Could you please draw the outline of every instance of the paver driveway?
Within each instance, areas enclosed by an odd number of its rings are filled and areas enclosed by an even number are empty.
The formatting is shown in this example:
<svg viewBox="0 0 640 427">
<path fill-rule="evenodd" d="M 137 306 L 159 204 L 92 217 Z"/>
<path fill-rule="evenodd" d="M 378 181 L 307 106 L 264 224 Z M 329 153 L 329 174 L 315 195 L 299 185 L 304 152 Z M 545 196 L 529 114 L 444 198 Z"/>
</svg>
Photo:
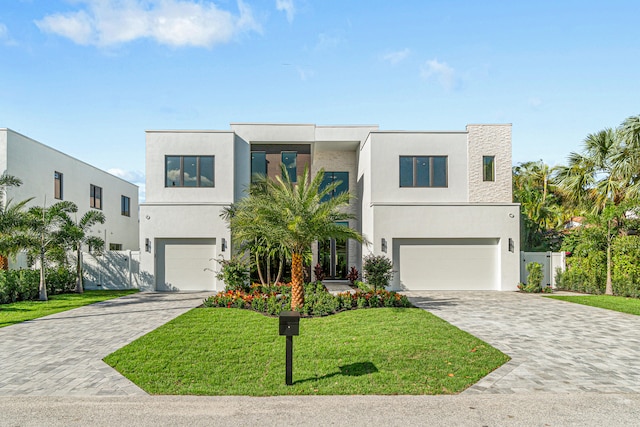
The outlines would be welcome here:
<svg viewBox="0 0 640 427">
<path fill-rule="evenodd" d="M 194 307 L 198 306 L 210 293 L 139 293 L 132 295 L 79 308 L 0 329 L 0 395 L 47 395 L 51 396 L 74 395 L 146 395 L 145 392 L 104 363 L 101 359 L 132 341 Z"/>
<path fill-rule="evenodd" d="M 587 392 L 614 393 L 640 392 L 640 316 L 627 314 L 545 298 L 541 296 L 509 292 L 435 292 L 411 292 L 407 294 L 415 305 L 425 309 L 483 340 L 511 356 L 512 360 L 463 393 L 472 393 Z"/>
</svg>

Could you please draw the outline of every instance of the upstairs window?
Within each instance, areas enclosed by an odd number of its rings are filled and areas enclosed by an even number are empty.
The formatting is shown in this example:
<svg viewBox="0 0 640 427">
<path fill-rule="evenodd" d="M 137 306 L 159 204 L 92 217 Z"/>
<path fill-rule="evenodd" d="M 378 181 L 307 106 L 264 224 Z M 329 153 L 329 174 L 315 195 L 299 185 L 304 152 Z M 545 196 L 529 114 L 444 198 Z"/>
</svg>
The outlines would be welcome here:
<svg viewBox="0 0 640 427">
<path fill-rule="evenodd" d="M 297 181 L 297 152 L 293 151 L 282 151 L 281 158 L 282 164 L 284 164 L 286 168 L 286 171 L 292 183 Z"/>
<path fill-rule="evenodd" d="M 448 183 L 447 178 L 447 156 L 400 156 L 400 187 L 437 187 L 442 188 L 447 187 Z"/>
<path fill-rule="evenodd" d="M 266 151 L 253 151 L 251 154 L 251 177 L 252 183 L 256 177 L 261 176 L 267 176 L 267 168 Z"/>
<path fill-rule="evenodd" d="M 90 206 L 91 208 L 102 209 L 102 188 L 94 185 L 90 183 Z"/>
<path fill-rule="evenodd" d="M 165 156 L 165 187 L 214 187 L 214 156 Z"/>
<path fill-rule="evenodd" d="M 326 195 L 322 200 L 323 202 L 331 199 L 336 196 L 349 190 L 349 176 L 348 172 L 325 172 L 322 183 L 320 189 L 322 191 L 329 185 L 335 182 L 340 182 L 336 188 L 329 194 Z"/>
<path fill-rule="evenodd" d="M 54 195 L 55 199 L 62 200 L 63 200 L 63 174 L 55 170 L 54 175 Z"/>
<path fill-rule="evenodd" d="M 495 181 L 495 156 L 483 156 L 483 181 Z"/>
<path fill-rule="evenodd" d="M 121 198 L 121 215 L 129 217 L 130 215 L 130 198 L 126 196 L 122 195 Z"/>
</svg>

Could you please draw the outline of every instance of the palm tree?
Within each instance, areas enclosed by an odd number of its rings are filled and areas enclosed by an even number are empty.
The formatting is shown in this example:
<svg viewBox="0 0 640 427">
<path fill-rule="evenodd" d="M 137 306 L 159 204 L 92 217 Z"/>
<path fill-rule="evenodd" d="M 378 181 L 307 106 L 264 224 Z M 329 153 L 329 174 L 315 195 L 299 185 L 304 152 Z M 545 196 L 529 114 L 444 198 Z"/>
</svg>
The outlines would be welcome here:
<svg viewBox="0 0 640 427">
<path fill-rule="evenodd" d="M 8 269 L 8 257 L 16 254 L 20 249 L 16 244 L 13 238 L 15 231 L 21 224 L 24 219 L 24 208 L 31 199 L 29 199 L 16 203 L 11 199 L 6 199 L 6 191 L 7 187 L 16 187 L 21 185 L 22 181 L 17 177 L 4 173 L 0 178 L 0 269 L 4 270 Z"/>
<path fill-rule="evenodd" d="M 44 301 L 48 300 L 46 285 L 45 270 L 47 263 L 49 257 L 53 255 L 63 253 L 65 244 L 64 235 L 65 220 L 68 214 L 77 212 L 77 207 L 74 203 L 67 201 L 59 202 L 47 208 L 45 199 L 45 206 L 33 206 L 27 211 L 24 225 L 16 237 L 16 244 L 21 247 L 26 249 L 33 256 L 39 258 L 40 269 L 39 300 Z"/>
<path fill-rule="evenodd" d="M 332 183 L 321 190 L 324 173 L 321 169 L 311 181 L 308 168 L 305 168 L 304 174 L 294 183 L 282 164 L 282 178 L 278 176 L 275 181 L 267 180 L 267 190 L 263 193 L 252 194 L 238 202 L 235 213 L 230 220 L 230 226 L 236 240 L 242 242 L 261 237 L 274 244 L 281 244 L 291 254 L 292 266 L 292 309 L 298 309 L 304 305 L 304 288 L 303 259 L 310 251 L 311 245 L 314 241 L 331 238 L 354 239 L 362 242 L 362 236 L 356 231 L 337 223 L 354 217 L 340 210 L 349 203 L 350 197 L 349 193 L 341 193 L 323 202 L 324 197 L 331 194 L 340 183 Z"/>
<path fill-rule="evenodd" d="M 87 212 L 78 220 L 73 221 L 68 213 L 65 212 L 65 223 L 62 236 L 69 248 L 76 251 L 76 271 L 77 275 L 75 292 L 79 293 L 83 293 L 83 286 L 82 245 L 86 244 L 90 248 L 99 252 L 103 250 L 104 246 L 104 240 L 97 236 L 90 235 L 89 230 L 97 223 L 103 224 L 106 220 L 105 216 L 101 211 L 91 210 Z"/>
</svg>

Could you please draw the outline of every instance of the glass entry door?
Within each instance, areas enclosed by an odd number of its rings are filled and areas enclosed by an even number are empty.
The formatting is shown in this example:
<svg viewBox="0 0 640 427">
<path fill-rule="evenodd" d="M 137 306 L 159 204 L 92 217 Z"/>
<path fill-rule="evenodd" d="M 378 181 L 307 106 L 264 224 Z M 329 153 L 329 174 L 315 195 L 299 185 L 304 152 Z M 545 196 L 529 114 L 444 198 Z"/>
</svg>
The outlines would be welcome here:
<svg viewBox="0 0 640 427">
<path fill-rule="evenodd" d="M 319 242 L 319 262 L 323 269 L 326 279 L 330 279 L 339 280 L 347 278 L 348 266 L 347 268 L 348 258 L 348 239 L 329 239 L 324 241 Z M 348 223 L 340 223 L 340 225 L 348 226 Z"/>
</svg>

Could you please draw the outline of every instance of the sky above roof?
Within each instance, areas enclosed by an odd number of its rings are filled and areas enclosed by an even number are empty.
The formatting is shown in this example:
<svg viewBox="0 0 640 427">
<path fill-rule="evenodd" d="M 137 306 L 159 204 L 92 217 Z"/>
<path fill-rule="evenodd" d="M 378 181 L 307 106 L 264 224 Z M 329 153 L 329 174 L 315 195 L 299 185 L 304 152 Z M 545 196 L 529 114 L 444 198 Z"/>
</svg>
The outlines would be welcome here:
<svg viewBox="0 0 640 427">
<path fill-rule="evenodd" d="M 463 130 L 468 123 L 513 123 L 513 163 L 542 159 L 549 164 L 563 164 L 569 152 L 579 150 L 586 134 L 617 125 L 629 116 L 640 114 L 640 28 L 636 21 L 640 8 L 637 0 L 597 2 L 581 1 L 421 0 L 417 1 L 247 0 L 3 0 L 0 17 L 0 127 L 7 127 L 140 185 L 144 182 L 145 134 L 146 129 L 228 129 L 231 122 L 296 122 L 321 124 L 378 124 L 382 130 Z"/>
</svg>

